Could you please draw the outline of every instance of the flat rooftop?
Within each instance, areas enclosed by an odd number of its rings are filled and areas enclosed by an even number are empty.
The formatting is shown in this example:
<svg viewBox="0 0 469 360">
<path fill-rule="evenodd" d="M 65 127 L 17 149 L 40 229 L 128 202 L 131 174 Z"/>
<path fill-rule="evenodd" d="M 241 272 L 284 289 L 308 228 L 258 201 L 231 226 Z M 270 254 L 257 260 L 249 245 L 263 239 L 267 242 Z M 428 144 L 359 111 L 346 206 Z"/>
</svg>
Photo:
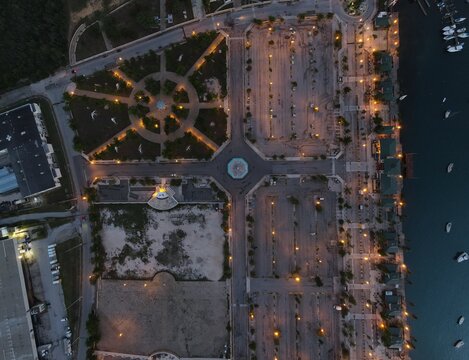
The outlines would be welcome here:
<svg viewBox="0 0 469 360">
<path fill-rule="evenodd" d="M 9 166 L 11 166 L 16 176 L 19 189 L 22 195 L 26 197 L 55 187 L 54 175 L 48 162 L 46 151 L 47 144 L 43 144 L 36 121 L 32 104 L 27 104 L 0 114 L 0 153 L 7 151 L 9 159 Z"/>
<path fill-rule="evenodd" d="M 21 264 L 15 247 L 17 243 L 11 239 L 0 241 L 0 347 L 3 351 L 3 355 L 2 360 L 26 360 L 38 358 L 30 314 Z"/>
</svg>

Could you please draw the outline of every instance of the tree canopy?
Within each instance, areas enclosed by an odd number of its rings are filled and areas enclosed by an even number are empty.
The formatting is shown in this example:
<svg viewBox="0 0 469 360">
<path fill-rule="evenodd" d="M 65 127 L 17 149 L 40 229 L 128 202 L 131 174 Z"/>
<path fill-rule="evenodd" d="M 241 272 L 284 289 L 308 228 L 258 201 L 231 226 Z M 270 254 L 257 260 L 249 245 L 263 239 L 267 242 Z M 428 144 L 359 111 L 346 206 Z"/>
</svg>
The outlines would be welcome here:
<svg viewBox="0 0 469 360">
<path fill-rule="evenodd" d="M 63 0 L 19 0 L 17 1 L 5 1 L 0 8 L 0 61 L 0 91 L 13 86 L 20 81 L 35 81 L 47 76 L 66 63 L 67 45 L 67 18 Z"/>
</svg>

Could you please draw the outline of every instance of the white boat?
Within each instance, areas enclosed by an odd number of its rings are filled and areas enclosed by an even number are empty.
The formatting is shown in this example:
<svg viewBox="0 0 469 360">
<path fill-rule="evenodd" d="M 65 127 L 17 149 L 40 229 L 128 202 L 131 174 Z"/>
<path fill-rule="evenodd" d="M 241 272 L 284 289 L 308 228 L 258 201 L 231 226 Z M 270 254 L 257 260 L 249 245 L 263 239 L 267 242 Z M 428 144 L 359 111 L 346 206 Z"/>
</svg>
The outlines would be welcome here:
<svg viewBox="0 0 469 360">
<path fill-rule="evenodd" d="M 461 253 L 457 258 L 457 262 L 459 263 L 469 260 L 469 255 L 465 252 Z"/>
<path fill-rule="evenodd" d="M 459 34 L 463 33 L 467 30 L 466 29 L 465 27 L 458 29 L 455 31 Z"/>
<path fill-rule="evenodd" d="M 453 169 L 454 163 L 449 163 L 447 167 L 447 173 L 451 173 L 451 172 Z"/>
<path fill-rule="evenodd" d="M 448 98 L 444 97 L 442 101 L 443 103 L 447 101 L 445 100 Z"/>
<path fill-rule="evenodd" d="M 465 319 L 464 316 L 460 316 L 457 321 L 457 323 L 458 325 L 462 325 Z"/>
<path fill-rule="evenodd" d="M 458 45 L 456 46 L 452 46 L 447 48 L 447 51 L 451 53 L 458 52 L 463 50 L 463 46 L 462 45 Z"/>
<path fill-rule="evenodd" d="M 444 115 L 445 120 L 446 119 L 450 116 L 451 112 L 451 110 L 447 110 Z"/>
<path fill-rule="evenodd" d="M 467 38 L 469 37 L 469 33 L 463 32 L 465 33 L 458 34 L 458 37 L 461 38 Z"/>
<path fill-rule="evenodd" d="M 455 24 L 456 23 L 460 23 L 466 20 L 466 18 L 462 17 L 460 18 L 454 19 Z"/>
<path fill-rule="evenodd" d="M 444 31 L 443 34 L 445 36 L 447 36 L 455 34 L 455 31 L 453 30 L 447 30 L 449 31 Z"/>
<path fill-rule="evenodd" d="M 446 26 L 443 28 L 442 27 L 442 31 L 448 31 L 456 28 L 456 25 L 452 24 L 454 25 Z"/>
<path fill-rule="evenodd" d="M 455 348 L 460 348 L 464 345 L 464 341 L 462 340 L 458 340 L 454 345 Z"/>
<path fill-rule="evenodd" d="M 452 223 L 450 222 L 448 222 L 445 227 L 446 233 L 449 233 L 451 231 Z"/>
<path fill-rule="evenodd" d="M 399 99 L 400 101 L 404 100 L 407 96 L 408 95 L 403 95 L 399 97 Z"/>
<path fill-rule="evenodd" d="M 443 40 L 444 39 L 446 41 L 448 41 L 456 38 L 456 36 L 454 33 L 451 35 L 444 36 Z"/>
</svg>

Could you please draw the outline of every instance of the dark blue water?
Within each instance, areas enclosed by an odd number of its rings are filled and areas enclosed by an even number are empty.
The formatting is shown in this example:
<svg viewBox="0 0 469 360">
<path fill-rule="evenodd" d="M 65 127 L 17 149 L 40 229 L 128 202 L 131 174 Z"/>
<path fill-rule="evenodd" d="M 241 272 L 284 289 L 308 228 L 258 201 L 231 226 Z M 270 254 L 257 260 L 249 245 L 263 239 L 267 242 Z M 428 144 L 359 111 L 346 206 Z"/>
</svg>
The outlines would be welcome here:
<svg viewBox="0 0 469 360">
<path fill-rule="evenodd" d="M 404 1 L 399 5 L 400 19 L 400 75 L 401 93 L 409 96 L 400 104 L 403 124 L 402 137 L 405 152 L 414 154 L 414 179 L 406 180 L 404 186 L 405 207 L 404 230 L 411 250 L 405 254 L 411 273 L 409 278 L 412 283 L 406 287 L 407 301 L 416 304 L 408 309 L 419 318 L 410 322 L 411 332 L 416 339 L 415 343 L 416 349 L 411 354 L 413 360 L 426 360 L 469 359 L 469 262 L 458 264 L 452 259 L 458 251 L 469 251 L 469 40 L 463 52 L 454 54 L 446 53 L 440 30 L 444 26 L 434 1 L 425 18 L 417 4 Z M 462 1 L 456 1 L 457 15 L 469 18 L 469 5 Z M 463 339 L 467 345 L 457 350 L 452 347 L 457 339 Z M 452 233 L 446 234 L 444 228 L 447 221 L 453 221 Z M 466 321 L 461 327 L 455 324 L 460 315 L 466 316 Z M 444 112 L 450 108 L 455 115 L 443 121 Z M 446 174 L 446 166 L 451 162 L 455 163 L 452 174 Z M 469 30 L 469 21 L 463 23 Z M 442 103 L 443 97 L 447 97 L 446 103 Z"/>
</svg>

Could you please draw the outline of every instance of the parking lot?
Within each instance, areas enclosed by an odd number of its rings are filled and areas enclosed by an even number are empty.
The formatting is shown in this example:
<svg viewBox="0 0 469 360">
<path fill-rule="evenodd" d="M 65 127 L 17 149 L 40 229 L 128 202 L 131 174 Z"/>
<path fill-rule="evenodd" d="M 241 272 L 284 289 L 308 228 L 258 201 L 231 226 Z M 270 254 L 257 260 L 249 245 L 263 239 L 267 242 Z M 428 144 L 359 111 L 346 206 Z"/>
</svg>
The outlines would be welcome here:
<svg viewBox="0 0 469 360">
<path fill-rule="evenodd" d="M 59 265 L 56 261 L 56 254 L 53 245 L 67 240 L 77 235 L 73 224 L 69 223 L 56 228 L 52 229 L 46 239 L 31 242 L 31 248 L 32 254 L 28 260 L 28 274 L 30 277 L 33 288 L 35 300 L 38 302 L 44 302 L 47 306 L 47 311 L 36 315 L 37 326 L 36 331 L 38 342 L 38 346 L 42 345 L 51 344 L 48 355 L 41 358 L 50 359 L 68 359 L 64 342 L 67 342 L 67 337 L 76 337 L 77 335 L 67 331 L 68 323 L 64 300 L 64 295 L 61 282 L 56 280 L 60 277 L 57 271 Z"/>
<path fill-rule="evenodd" d="M 329 359 L 340 347 L 338 339 L 340 312 L 334 309 L 336 299 L 333 294 L 334 290 L 334 279 L 337 275 L 337 252 L 333 247 L 337 240 L 335 220 L 335 194 L 327 190 L 327 183 L 305 177 L 292 179 L 278 178 L 268 186 L 260 187 L 250 201 L 251 212 L 247 219 L 248 225 L 248 252 L 251 278 L 249 282 L 251 298 L 250 319 L 250 346 L 252 353 L 256 353 L 258 358 L 282 358 L 295 359 L 304 358 Z"/>
<path fill-rule="evenodd" d="M 333 150 L 334 134 L 333 97 L 334 96 L 332 20 L 324 19 L 320 21 L 305 21 L 300 24 L 296 21 L 276 22 L 253 27 L 246 37 L 246 69 L 245 73 L 247 134 L 266 155 L 288 156 L 292 157 L 325 155 Z"/>
</svg>

